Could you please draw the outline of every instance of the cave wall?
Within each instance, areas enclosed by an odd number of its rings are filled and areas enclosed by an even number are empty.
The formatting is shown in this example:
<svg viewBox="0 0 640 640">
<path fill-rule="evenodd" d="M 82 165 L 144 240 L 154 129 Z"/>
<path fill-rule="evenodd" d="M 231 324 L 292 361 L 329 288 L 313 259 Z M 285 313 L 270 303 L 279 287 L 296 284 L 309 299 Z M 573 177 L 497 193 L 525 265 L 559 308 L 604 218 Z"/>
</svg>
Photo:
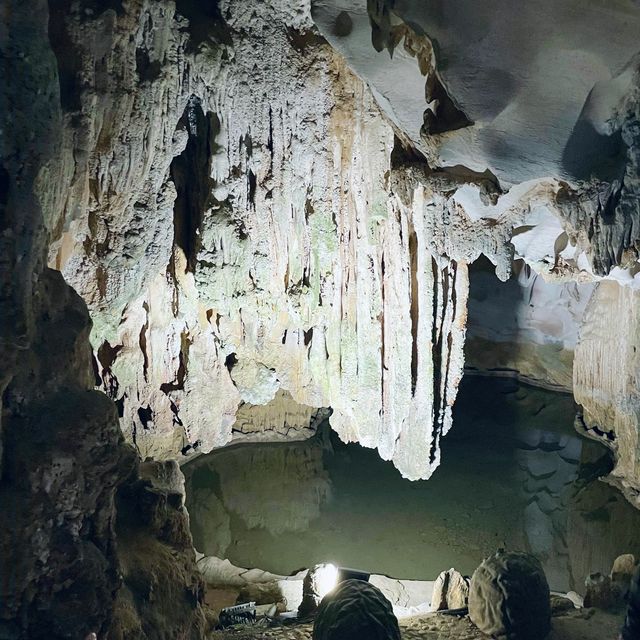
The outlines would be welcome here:
<svg viewBox="0 0 640 640">
<path fill-rule="evenodd" d="M 527 86 L 495 98 L 512 101 L 512 112 L 481 104 L 477 85 L 455 65 L 441 61 L 430 39 L 445 26 L 411 4 L 314 2 L 238 4 L 227 0 L 204 8 L 185 0 L 175 3 L 117 3 L 110 7 L 71 4 L 55 27 L 67 39 L 55 51 L 64 94 L 63 148 L 67 155 L 63 214 L 55 226 L 48 260 L 87 301 L 94 323 L 91 336 L 99 385 L 117 403 L 123 433 L 142 458 L 182 458 L 245 438 L 303 437 L 321 409 L 332 408 L 331 424 L 343 439 L 376 448 L 409 478 L 427 477 L 439 463 L 439 438 L 451 425 L 451 409 L 462 372 L 468 296 L 467 266 L 484 254 L 500 280 L 509 279 L 515 259 L 534 275 L 519 287 L 524 302 L 509 336 L 492 320 L 469 342 L 470 364 L 480 369 L 508 367 L 526 378 L 553 388 L 571 390 L 573 356 L 583 309 L 596 282 L 606 276 L 634 289 L 637 260 L 638 118 L 638 68 L 627 30 L 620 51 L 611 52 L 577 34 L 570 42 L 589 62 L 566 91 L 563 118 L 553 120 L 556 104 L 523 121 L 521 97 Z M 559 151 L 562 144 L 574 151 L 587 124 L 618 143 L 614 173 L 577 174 Z M 537 135 L 546 120 L 555 126 L 553 142 L 525 167 L 517 150 L 507 157 L 499 144 L 479 143 L 521 127 L 518 143 Z M 273 407 L 254 429 L 240 414 L 261 406 Z M 611 8 L 612 19 L 637 20 L 637 9 Z M 586 154 L 607 154 L 585 133 Z M 538 82 L 557 80 L 548 66 L 541 66 Z M 585 18 L 590 25 L 600 14 L 590 8 Z"/>
<path fill-rule="evenodd" d="M 583 407 L 577 425 L 587 435 L 600 440 L 609 446 L 615 454 L 616 464 L 608 480 L 620 488 L 636 507 L 640 506 L 640 400 L 638 390 L 639 361 L 638 357 L 639 293 L 635 290 L 623 287 L 613 282 L 601 282 L 597 287 L 588 305 L 580 332 L 580 338 L 576 349 L 574 367 L 574 392 L 576 401 Z"/>
<path fill-rule="evenodd" d="M 67 145 L 68 134 L 83 129 L 65 113 L 73 94 L 63 74 L 75 63 L 58 21 L 66 15 L 61 6 L 39 2 L 12 2 L 1 9 L 2 55 L 6 68 L 1 95 L 2 130 L 1 165 L 2 195 L 0 289 L 0 377 L 2 393 L 0 507 L 4 516 L 0 530 L 0 635 L 9 638 L 83 638 L 93 633 L 114 638 L 200 638 L 208 626 L 202 604 L 204 586 L 196 567 L 186 512 L 178 490 L 161 484 L 161 469 L 142 469 L 133 449 L 124 443 L 115 404 L 96 389 L 89 338 L 91 324 L 85 303 L 58 272 L 46 267 L 47 246 L 64 218 L 64 203 L 70 191 L 75 161 L 82 162 L 81 146 Z M 172 617 L 160 618 L 145 607 L 149 589 L 159 583 L 163 585 L 152 600 L 159 609 L 171 607 Z M 126 562 L 144 557 L 144 569 L 133 574 Z M 138 515 L 134 528 L 127 523 L 127 509 Z M 63 48 L 71 58 L 62 63 L 55 57 Z M 150 545 L 156 550 L 153 558 L 148 555 Z"/>
<path fill-rule="evenodd" d="M 343 438 L 376 448 L 408 477 L 427 477 L 437 465 L 439 434 L 450 426 L 450 410 L 461 374 L 467 280 L 465 257 L 450 256 L 430 241 L 433 212 L 391 202 L 389 176 L 396 137 L 367 88 L 313 29 L 307 4 L 257 3 L 248 13 L 233 3 L 222 3 L 210 16 L 193 5 L 180 3 L 124 5 L 121 11 L 69 14 L 67 24 L 83 82 L 68 133 L 75 141 L 82 131 L 85 153 L 75 168 L 59 236 L 51 246 L 50 261 L 86 300 L 94 322 L 92 336 L 101 388 L 118 404 L 124 434 L 143 458 L 165 459 L 209 450 L 232 441 L 239 406 L 269 404 L 278 394 L 306 407 L 332 409 L 331 425 Z M 267 432 L 286 432 L 282 422 L 274 418 Z M 97 44 L 108 38 L 116 44 L 110 48 Z"/>
<path fill-rule="evenodd" d="M 206 624 L 176 459 L 244 438 L 299 438 L 331 406 L 331 425 L 343 439 L 376 448 L 408 478 L 428 477 L 438 464 L 440 439 L 451 426 L 451 409 L 462 372 L 469 289 L 468 265 L 484 255 L 506 281 L 517 257 L 550 283 L 588 283 L 593 288 L 574 345 L 573 390 L 583 409 L 581 424 L 588 435 L 606 440 L 618 456 L 613 476 L 633 501 L 640 487 L 635 359 L 639 225 L 640 71 L 632 49 L 586 85 L 564 144 L 575 154 L 581 126 L 618 141 L 614 173 L 581 174 L 556 157 L 521 179 L 494 149 L 479 166 L 454 153 L 479 119 L 485 133 L 496 125 L 465 87 L 457 94 L 409 4 L 393 15 L 388 2 L 374 2 L 353 16 L 313 11 L 307 2 L 190 2 L 38 0 L 35 4 L 12 2 L 1 12 L 2 51 L 10 69 L 0 95 L 3 113 L 0 257 L 2 509 L 11 516 L 2 526 L 2 631 L 17 637 L 71 637 L 110 630 L 114 637 L 200 637 Z M 406 105 L 381 82 L 390 70 L 379 60 L 397 60 L 421 91 Z M 368 41 L 349 39 L 355 25 Z M 171 618 L 161 614 L 166 601 L 176 610 Z M 637 7 L 627 6 L 629 21 L 637 20 Z M 566 386 L 568 363 L 556 377 Z"/>
</svg>

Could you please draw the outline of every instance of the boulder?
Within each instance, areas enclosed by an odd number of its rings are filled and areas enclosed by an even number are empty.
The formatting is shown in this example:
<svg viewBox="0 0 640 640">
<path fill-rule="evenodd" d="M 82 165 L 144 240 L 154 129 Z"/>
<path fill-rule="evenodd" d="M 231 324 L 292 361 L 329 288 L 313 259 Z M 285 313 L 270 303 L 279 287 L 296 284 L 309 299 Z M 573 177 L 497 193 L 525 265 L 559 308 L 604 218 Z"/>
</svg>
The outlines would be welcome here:
<svg viewBox="0 0 640 640">
<path fill-rule="evenodd" d="M 615 584 L 613 584 L 611 578 L 600 573 L 595 573 L 588 576 L 585 582 L 586 591 L 584 601 L 584 606 L 588 608 L 592 607 L 604 610 L 610 610 L 618 608 L 622 605 L 623 600 L 621 592 Z"/>
<path fill-rule="evenodd" d="M 431 603 L 431 611 L 437 611 L 464 608 L 468 606 L 469 586 L 468 580 L 459 572 L 452 568 L 447 571 L 441 572 L 435 582 L 433 592 Z"/>
<path fill-rule="evenodd" d="M 624 554 L 617 557 L 614 561 L 610 575 L 611 581 L 619 590 L 623 597 L 627 596 L 635 570 L 638 565 L 634 554 Z"/>
<path fill-rule="evenodd" d="M 336 589 L 323 598 L 318 609 L 313 629 L 313 640 L 401 640 L 398 622 L 393 612 L 392 606 L 379 589 L 367 582 L 351 579 L 340 583 Z"/>
<path fill-rule="evenodd" d="M 499 552 L 484 560 L 472 576 L 469 594 L 469 615 L 473 623 L 485 634 L 511 640 L 541 640 L 547 636 L 551 627 L 550 593 L 547 581 L 540 562 L 533 555 L 517 552 Z"/>
</svg>

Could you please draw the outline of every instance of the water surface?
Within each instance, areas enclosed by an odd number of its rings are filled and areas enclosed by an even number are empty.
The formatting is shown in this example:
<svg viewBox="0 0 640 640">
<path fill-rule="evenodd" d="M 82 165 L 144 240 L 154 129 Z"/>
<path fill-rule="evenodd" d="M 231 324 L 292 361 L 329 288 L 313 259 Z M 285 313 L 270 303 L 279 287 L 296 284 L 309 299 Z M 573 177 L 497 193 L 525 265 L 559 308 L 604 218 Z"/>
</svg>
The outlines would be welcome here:
<svg viewBox="0 0 640 640">
<path fill-rule="evenodd" d="M 402 478 L 392 464 L 381 460 L 375 451 L 342 442 L 327 429 L 306 442 L 238 445 L 204 455 L 184 467 L 187 483 L 187 501 L 196 548 L 201 552 L 227 558 L 234 564 L 286 574 L 322 561 L 408 579 L 434 579 L 440 571 L 453 567 L 470 575 L 484 557 L 500 548 L 531 551 L 542 560 L 552 589 L 581 591 L 587 574 L 596 571 L 608 572 L 615 556 L 631 551 L 640 556 L 640 514 L 614 489 L 597 479 L 611 466 L 606 448 L 579 436 L 572 427 L 576 408 L 571 396 L 522 385 L 511 379 L 468 377 L 463 381 L 454 414 L 454 426 L 442 443 L 442 464 L 428 481 L 411 482 Z"/>
</svg>

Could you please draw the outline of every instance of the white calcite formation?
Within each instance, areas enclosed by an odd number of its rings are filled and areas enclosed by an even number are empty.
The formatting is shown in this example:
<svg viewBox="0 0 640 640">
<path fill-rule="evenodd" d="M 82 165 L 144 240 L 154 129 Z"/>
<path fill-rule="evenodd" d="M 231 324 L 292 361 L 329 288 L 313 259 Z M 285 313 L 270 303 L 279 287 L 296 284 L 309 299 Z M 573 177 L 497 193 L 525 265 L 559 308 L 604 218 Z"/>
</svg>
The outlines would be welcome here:
<svg viewBox="0 0 640 640">
<path fill-rule="evenodd" d="M 600 282 L 597 287 L 587 308 L 575 354 L 574 371 L 574 394 L 577 401 L 584 409 L 579 423 L 586 434 L 601 440 L 610 446 L 616 454 L 616 465 L 609 479 L 620 487 L 636 506 L 640 507 L 640 391 L 637 386 L 640 372 L 640 292 L 613 282 Z"/>
<path fill-rule="evenodd" d="M 347 69 L 339 56 L 312 33 L 307 17 L 277 3 L 268 7 L 258 3 L 250 14 L 231 4 L 218 21 L 225 34 L 219 42 L 194 42 L 193 28 L 168 5 L 148 4 L 133 15 L 136 38 L 121 43 L 128 50 L 106 55 L 112 92 L 126 89 L 131 97 L 104 121 L 98 89 L 81 94 L 83 114 L 91 123 L 86 164 L 77 170 L 70 193 L 82 189 L 83 217 L 69 209 L 64 232 L 52 248 L 51 260 L 89 303 L 94 322 L 93 339 L 101 385 L 120 406 L 123 430 L 144 457 L 164 458 L 225 445 L 231 440 L 239 406 L 266 405 L 290 396 L 297 405 L 332 408 L 331 424 L 343 439 L 376 448 L 409 478 L 429 477 L 439 460 L 438 437 L 451 426 L 451 409 L 461 374 L 467 291 L 466 254 L 448 255 L 431 241 L 438 213 L 431 210 L 420 187 L 403 202 L 391 196 L 389 179 L 395 135 L 364 84 Z M 116 29 L 119 17 L 108 11 L 82 29 Z M 264 429 L 286 434 L 286 426 L 276 415 Z M 145 66 L 116 73 L 125 60 L 145 60 Z"/>
<path fill-rule="evenodd" d="M 479 349 L 471 350 L 474 367 L 506 366 L 541 384 L 569 390 L 573 385 L 572 364 L 584 308 L 597 281 L 608 277 L 635 291 L 640 221 L 638 167 L 639 75 L 633 24 L 640 23 L 640 8 L 615 5 L 609 15 L 620 28 L 620 48 L 603 47 L 603 38 L 574 37 L 556 65 L 543 64 L 550 49 L 535 48 L 537 64 L 511 55 L 513 44 L 495 24 L 467 74 L 468 53 L 440 61 L 430 38 L 437 37 L 440 52 L 462 46 L 456 33 L 460 15 L 453 11 L 445 22 L 412 2 L 223 2 L 206 9 L 183 0 L 116 5 L 103 11 L 72 9 L 59 26 L 69 40 L 55 46 L 66 115 L 62 136 L 63 214 L 52 222 L 50 262 L 85 299 L 92 315 L 97 382 L 118 405 L 123 431 L 142 458 L 179 458 L 241 440 L 305 438 L 330 408 L 330 423 L 342 439 L 375 448 L 408 478 L 428 478 L 439 463 L 441 438 L 452 425 L 452 408 L 463 369 L 470 264 L 485 255 L 500 280 L 508 279 L 518 258 L 523 303 L 511 325 L 496 316 L 492 297 L 482 315 L 491 320 L 476 325 Z M 599 429 L 621 432 L 619 473 L 637 487 L 628 418 L 617 417 Z M 517 34 L 527 19 L 502 2 L 495 5 Z M 573 80 L 537 111 L 528 99 L 541 104 L 559 74 Z M 600 395 L 590 414 L 612 416 L 613 396 Z M 604 161 L 589 169 L 576 161 L 592 152 Z M 597 24 L 602 11 L 589 8 L 584 23 Z M 525 345 L 521 357 L 512 356 L 504 345 Z M 494 94 L 481 90 L 487 82 L 502 90 Z M 535 38 L 540 26 L 536 21 L 527 37 Z M 486 356 L 498 342 L 496 359 Z M 573 64 L 578 49 L 584 65 Z M 483 22 L 465 27 L 474 32 Z"/>
</svg>

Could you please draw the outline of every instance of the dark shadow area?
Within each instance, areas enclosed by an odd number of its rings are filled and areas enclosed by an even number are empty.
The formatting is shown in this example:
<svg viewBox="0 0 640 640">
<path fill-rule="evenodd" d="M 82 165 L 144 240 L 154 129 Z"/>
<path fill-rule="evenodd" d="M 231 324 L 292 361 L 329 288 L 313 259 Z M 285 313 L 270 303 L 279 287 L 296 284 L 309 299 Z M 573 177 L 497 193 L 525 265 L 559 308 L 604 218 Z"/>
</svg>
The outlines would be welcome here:
<svg viewBox="0 0 640 640">
<path fill-rule="evenodd" d="M 515 372 L 508 364 L 518 361 L 518 352 L 520 345 L 517 339 L 519 330 L 518 317 L 518 308 L 528 303 L 523 299 L 524 290 L 518 283 L 515 273 L 505 282 L 500 281 L 495 275 L 495 266 L 482 254 L 478 259 L 469 266 L 469 291 L 467 333 L 465 344 L 465 369 L 497 374 Z M 529 269 L 522 262 L 518 268 Z"/>
<path fill-rule="evenodd" d="M 428 103 L 434 101 L 437 103 L 435 113 L 429 109 L 425 110 L 423 116 L 423 125 L 421 129 L 422 135 L 433 135 L 455 130 L 473 125 L 473 121 L 469 119 L 463 111 L 458 107 L 450 96 L 437 74 L 431 74 L 427 79 L 425 87 L 425 98 Z"/>
<path fill-rule="evenodd" d="M 171 162 L 171 177 L 177 192 L 174 208 L 174 244 L 182 249 L 187 261 L 187 271 L 194 272 L 200 244 L 199 239 L 199 229 L 206 209 L 210 207 L 214 182 L 211 176 L 211 167 L 212 157 L 216 151 L 215 139 L 219 132 L 220 124 L 218 117 L 210 112 L 204 113 L 200 101 L 196 96 L 192 96 L 178 125 L 178 129 L 185 129 L 188 134 L 188 142 L 183 152 Z"/>
<path fill-rule="evenodd" d="M 202 43 L 232 45 L 230 32 L 225 22 L 217 0 L 208 0 L 204 3 L 200 0 L 176 0 L 176 13 L 189 21 L 188 28 L 190 36 L 188 47 L 188 51 L 196 51 Z"/>
<path fill-rule="evenodd" d="M 585 180 L 596 179 L 611 182 L 621 180 L 625 171 L 627 150 L 619 130 L 610 136 L 600 134 L 595 130 L 592 124 L 580 118 L 573 129 L 562 154 L 562 166 L 569 176 L 577 180 Z"/>
</svg>

